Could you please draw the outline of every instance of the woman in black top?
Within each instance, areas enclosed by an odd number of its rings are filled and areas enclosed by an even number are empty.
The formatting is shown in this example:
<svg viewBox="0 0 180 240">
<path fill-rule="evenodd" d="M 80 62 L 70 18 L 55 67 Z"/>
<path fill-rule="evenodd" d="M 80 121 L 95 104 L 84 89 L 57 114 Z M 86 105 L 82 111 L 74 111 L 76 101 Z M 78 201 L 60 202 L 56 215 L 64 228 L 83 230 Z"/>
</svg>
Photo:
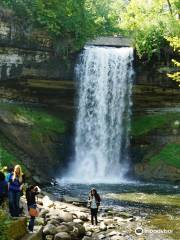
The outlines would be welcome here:
<svg viewBox="0 0 180 240">
<path fill-rule="evenodd" d="M 98 224 L 97 217 L 98 209 L 100 205 L 101 199 L 99 194 L 98 194 L 96 189 L 94 188 L 90 191 L 89 195 L 88 204 L 89 202 L 91 213 L 91 221 L 92 225 L 94 224 L 94 220 L 95 218 L 95 222 L 96 226 Z"/>
<path fill-rule="evenodd" d="M 40 192 L 40 190 L 38 186 L 33 186 L 33 185 L 29 187 L 26 191 L 26 195 L 27 203 L 28 210 L 29 212 L 30 208 L 35 208 L 35 210 L 37 206 L 36 205 L 36 194 L 37 196 Z M 32 231 L 33 233 L 35 218 L 35 216 L 31 216 L 28 227 L 29 231 Z"/>
</svg>

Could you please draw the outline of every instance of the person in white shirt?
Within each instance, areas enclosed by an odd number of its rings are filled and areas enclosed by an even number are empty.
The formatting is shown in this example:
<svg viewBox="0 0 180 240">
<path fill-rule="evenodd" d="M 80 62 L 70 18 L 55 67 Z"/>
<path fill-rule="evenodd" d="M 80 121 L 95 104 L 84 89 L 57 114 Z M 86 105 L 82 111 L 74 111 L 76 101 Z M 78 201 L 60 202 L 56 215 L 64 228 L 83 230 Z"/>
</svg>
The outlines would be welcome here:
<svg viewBox="0 0 180 240">
<path fill-rule="evenodd" d="M 97 225 L 98 223 L 97 218 L 98 208 L 100 205 L 101 199 L 95 188 L 91 189 L 91 190 L 89 194 L 89 197 L 88 202 L 90 206 L 91 212 L 91 222 L 93 226 L 94 224 L 94 218 L 95 220 L 95 224 Z"/>
</svg>

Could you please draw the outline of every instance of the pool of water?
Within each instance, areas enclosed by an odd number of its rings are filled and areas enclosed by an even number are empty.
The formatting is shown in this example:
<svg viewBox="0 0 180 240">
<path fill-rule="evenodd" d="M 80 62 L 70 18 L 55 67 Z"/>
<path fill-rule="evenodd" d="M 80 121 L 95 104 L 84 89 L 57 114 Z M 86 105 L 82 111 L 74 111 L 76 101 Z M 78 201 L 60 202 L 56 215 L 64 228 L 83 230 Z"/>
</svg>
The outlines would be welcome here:
<svg viewBox="0 0 180 240">
<path fill-rule="evenodd" d="M 107 206 L 115 207 L 122 206 L 124 205 L 123 201 L 112 199 L 106 196 L 110 193 L 118 194 L 129 193 L 139 193 L 160 195 L 164 195 L 165 198 L 167 195 L 171 195 L 179 198 L 180 194 L 180 186 L 176 185 L 169 184 L 155 183 L 130 182 L 115 184 L 81 184 L 65 183 L 59 182 L 57 185 L 47 189 L 47 190 L 51 192 L 58 198 L 63 198 L 64 195 L 68 196 L 75 197 L 79 198 L 83 200 L 87 200 L 90 189 L 94 187 L 96 188 L 102 199 L 102 205 Z"/>
</svg>

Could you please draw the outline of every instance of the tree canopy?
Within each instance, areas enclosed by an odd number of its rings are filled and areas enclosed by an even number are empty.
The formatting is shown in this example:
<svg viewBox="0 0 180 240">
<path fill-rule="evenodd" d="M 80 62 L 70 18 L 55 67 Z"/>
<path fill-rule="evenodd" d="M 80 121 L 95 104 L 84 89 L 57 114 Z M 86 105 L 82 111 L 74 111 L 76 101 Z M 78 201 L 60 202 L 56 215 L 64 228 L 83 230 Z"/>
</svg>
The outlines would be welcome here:
<svg viewBox="0 0 180 240">
<path fill-rule="evenodd" d="M 59 42 L 65 39 L 65 50 L 67 54 L 81 49 L 87 40 L 95 38 L 96 36 L 115 35 L 119 35 L 123 34 L 132 38 L 138 54 L 140 58 L 146 56 L 149 61 L 153 55 L 159 55 L 162 48 L 169 44 L 167 40 L 168 37 L 179 37 L 180 35 L 179 21 L 180 11 L 180 2 L 177 0 L 96 0 L 28 0 L 1 0 L 3 6 L 13 9 L 18 17 L 46 31 L 52 38 L 58 51 L 63 51 Z"/>
</svg>

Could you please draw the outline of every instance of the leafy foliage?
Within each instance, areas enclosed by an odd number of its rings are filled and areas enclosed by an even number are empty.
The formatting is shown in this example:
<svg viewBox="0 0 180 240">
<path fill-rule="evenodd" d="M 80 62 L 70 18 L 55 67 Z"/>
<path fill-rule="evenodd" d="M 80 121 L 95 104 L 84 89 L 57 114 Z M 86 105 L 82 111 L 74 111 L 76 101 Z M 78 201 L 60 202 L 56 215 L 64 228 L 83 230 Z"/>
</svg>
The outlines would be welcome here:
<svg viewBox="0 0 180 240">
<path fill-rule="evenodd" d="M 180 5 L 178 0 L 93 0 L 38 0 L 1 0 L 3 6 L 13 9 L 16 15 L 20 19 L 36 26 L 47 32 L 52 37 L 56 51 L 67 55 L 82 48 L 86 41 L 97 36 L 126 34 L 134 39 L 134 45 L 140 58 L 146 56 L 149 61 L 153 55 L 160 56 L 160 50 L 168 45 L 166 37 L 174 37 L 180 35 L 179 20 L 178 22 Z"/>
<path fill-rule="evenodd" d="M 16 15 L 21 19 L 25 19 L 30 23 L 34 25 L 43 29 L 51 35 L 54 40 L 54 44 L 58 51 L 62 52 L 62 50 L 66 54 L 79 50 L 84 44 L 88 39 L 91 39 L 98 35 L 113 34 L 111 33 L 119 31 L 117 24 L 118 19 L 117 14 L 111 14 L 114 10 L 114 0 L 98 0 L 94 1 L 90 0 L 63 0 L 65 1 L 59 0 L 2 0 L 3 6 L 10 8 L 14 10 Z"/>
<path fill-rule="evenodd" d="M 179 6 L 176 1 L 172 0 L 169 6 L 168 2 L 171 1 L 161 0 L 152 1 L 144 0 L 140 1 L 136 0 L 131 0 L 126 9 L 126 10 L 122 15 L 122 20 L 119 27 L 129 30 L 129 35 L 132 35 L 134 39 L 134 44 L 137 50 L 139 57 L 141 58 L 145 55 L 147 55 L 149 61 L 153 55 L 160 56 L 160 50 L 167 45 L 166 36 L 175 36 L 180 34 L 179 22 L 177 18 L 177 14 L 178 12 Z"/>
<path fill-rule="evenodd" d="M 176 52 L 180 53 L 180 37 L 170 37 L 166 39 L 170 42 L 171 47 L 173 47 L 174 51 L 178 51 Z M 180 71 L 177 71 L 175 71 L 177 72 L 171 74 L 167 74 L 169 78 L 170 77 L 173 80 L 177 81 L 175 82 L 180 82 Z M 177 67 L 177 70 L 178 70 L 179 67 L 180 69 L 180 62 L 175 60 L 176 59 L 172 59 L 173 64 Z M 179 85 L 180 87 L 180 84 Z"/>
<path fill-rule="evenodd" d="M 4 210 L 0 209 L 0 239 L 3 240 L 10 240 L 9 235 L 8 237 L 7 228 L 8 230 L 7 226 L 9 225 L 10 221 L 9 217 L 8 217 L 6 212 Z"/>
</svg>

